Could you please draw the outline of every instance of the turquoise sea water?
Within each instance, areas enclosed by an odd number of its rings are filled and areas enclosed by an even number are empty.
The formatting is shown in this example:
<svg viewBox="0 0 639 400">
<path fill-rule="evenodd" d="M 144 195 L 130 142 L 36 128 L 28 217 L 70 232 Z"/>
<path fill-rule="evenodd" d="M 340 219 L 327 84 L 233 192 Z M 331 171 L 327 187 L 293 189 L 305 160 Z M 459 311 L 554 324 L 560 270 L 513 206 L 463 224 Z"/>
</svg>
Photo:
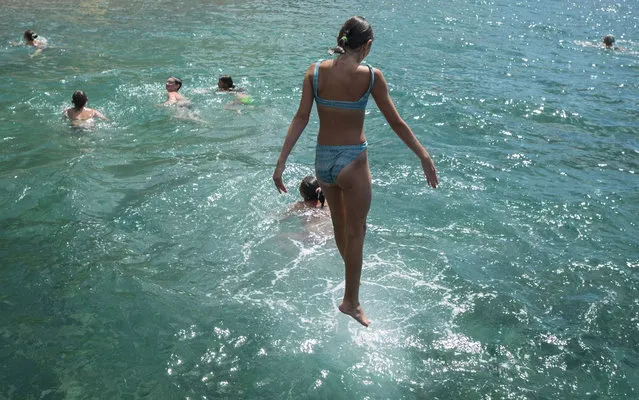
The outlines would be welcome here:
<svg viewBox="0 0 639 400">
<path fill-rule="evenodd" d="M 0 399 L 300 399 L 635 399 L 639 390 L 639 33 L 636 1 L 573 1 L 283 1 L 125 0 L 87 1 L 3 0 L 0 24 L 0 205 Z M 418 161 L 392 132 L 370 101 L 366 127 L 373 180 L 373 201 L 368 222 L 361 299 L 372 324 L 368 330 L 336 311 L 343 288 L 343 268 L 326 218 L 286 211 L 298 198 L 295 188 L 302 176 L 312 173 L 317 119 L 315 114 L 289 160 L 285 178 L 291 194 L 279 196 L 270 179 L 288 124 L 298 105 L 303 72 L 314 59 L 325 58 L 342 22 L 351 15 L 365 15 L 377 35 L 368 62 L 384 71 L 398 110 L 434 156 L 442 186 L 428 190 Z M 60 117 L 76 88 L 88 92 L 89 104 L 113 120 L 86 130 L 74 130 Z M 165 100 L 164 83 L 171 74 L 184 80 L 182 91 L 195 105 L 187 113 L 154 106 Z M 253 106 L 229 109 L 230 98 L 212 91 L 221 74 L 228 74 L 255 99 Z M 48 39 L 48 48 L 34 58 L 26 48 L 12 45 L 29 28 Z M 613 33 L 623 51 L 605 50 L 597 44 L 605 33 Z"/>
</svg>

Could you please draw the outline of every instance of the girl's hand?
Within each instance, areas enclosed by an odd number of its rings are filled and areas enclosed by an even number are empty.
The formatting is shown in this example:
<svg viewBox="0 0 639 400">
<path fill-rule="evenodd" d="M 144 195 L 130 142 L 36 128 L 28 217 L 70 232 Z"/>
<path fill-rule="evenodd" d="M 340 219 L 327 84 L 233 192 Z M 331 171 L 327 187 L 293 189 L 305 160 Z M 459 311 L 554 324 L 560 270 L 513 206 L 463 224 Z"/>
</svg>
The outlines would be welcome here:
<svg viewBox="0 0 639 400">
<path fill-rule="evenodd" d="M 287 190 L 284 184 L 282 179 L 282 175 L 285 169 L 285 164 L 282 164 L 278 163 L 273 174 L 273 180 L 275 185 L 278 190 L 279 193 L 283 193 L 281 192 L 287 193 Z"/>
<path fill-rule="evenodd" d="M 428 185 L 432 187 L 432 188 L 436 188 L 439 182 L 438 181 L 437 175 L 434 163 L 429 155 L 427 158 L 421 160 L 423 170 L 427 180 Z"/>
</svg>

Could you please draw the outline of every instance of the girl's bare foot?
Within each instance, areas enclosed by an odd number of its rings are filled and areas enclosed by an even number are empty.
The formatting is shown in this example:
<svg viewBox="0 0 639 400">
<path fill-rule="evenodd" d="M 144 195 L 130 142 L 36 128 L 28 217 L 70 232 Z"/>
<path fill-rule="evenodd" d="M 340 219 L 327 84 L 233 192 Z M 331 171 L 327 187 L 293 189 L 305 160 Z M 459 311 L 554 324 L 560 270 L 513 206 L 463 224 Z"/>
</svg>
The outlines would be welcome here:
<svg viewBox="0 0 639 400">
<path fill-rule="evenodd" d="M 359 304 L 353 306 L 347 303 L 343 302 L 338 307 L 341 312 L 348 315 L 352 317 L 365 327 L 369 326 L 370 322 L 367 317 L 366 317 L 362 308 Z"/>
</svg>

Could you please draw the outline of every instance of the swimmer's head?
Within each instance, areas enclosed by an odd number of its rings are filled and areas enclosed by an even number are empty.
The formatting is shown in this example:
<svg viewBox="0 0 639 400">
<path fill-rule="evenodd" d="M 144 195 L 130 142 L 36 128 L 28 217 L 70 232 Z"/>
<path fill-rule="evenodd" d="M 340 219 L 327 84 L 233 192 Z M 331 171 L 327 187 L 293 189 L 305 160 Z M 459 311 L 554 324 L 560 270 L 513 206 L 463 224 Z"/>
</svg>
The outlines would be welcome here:
<svg viewBox="0 0 639 400">
<path fill-rule="evenodd" d="M 26 41 L 31 42 L 35 40 L 38 36 L 33 30 L 26 30 L 23 36 Z"/>
<path fill-rule="evenodd" d="M 604 43 L 606 47 L 612 47 L 615 41 L 615 37 L 612 35 L 607 35 L 603 37 L 603 43 Z"/>
<path fill-rule="evenodd" d="M 355 16 L 348 19 L 341 28 L 337 36 L 337 46 L 331 49 L 332 52 L 343 54 L 349 51 L 358 50 L 365 45 L 374 39 L 373 30 L 369 23 L 362 16 Z"/>
<path fill-rule="evenodd" d="M 165 86 L 168 92 L 169 91 L 179 91 L 182 85 L 182 83 L 181 79 L 175 77 L 171 77 L 167 79 Z"/>
<path fill-rule="evenodd" d="M 323 208 L 325 202 L 325 198 L 321 190 L 318 180 L 313 176 L 306 176 L 302 181 L 299 187 L 300 194 L 305 201 L 320 201 Z"/>
<path fill-rule="evenodd" d="M 79 110 L 83 108 L 86 104 L 88 102 L 88 98 L 84 91 L 78 90 L 73 93 L 72 98 L 72 104 L 73 102 L 75 108 Z"/>
<path fill-rule="evenodd" d="M 219 78 L 218 83 L 218 88 L 221 90 L 230 90 L 234 88 L 235 88 L 232 78 L 230 75 L 224 75 Z"/>
</svg>

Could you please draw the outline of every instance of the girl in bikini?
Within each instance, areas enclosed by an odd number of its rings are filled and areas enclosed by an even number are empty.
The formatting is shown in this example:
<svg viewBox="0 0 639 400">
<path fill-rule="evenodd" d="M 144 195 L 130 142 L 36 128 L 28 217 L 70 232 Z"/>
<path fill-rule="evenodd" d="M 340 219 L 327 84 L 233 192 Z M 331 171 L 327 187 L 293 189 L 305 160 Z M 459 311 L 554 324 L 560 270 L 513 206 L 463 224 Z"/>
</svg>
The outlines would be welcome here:
<svg viewBox="0 0 639 400">
<path fill-rule="evenodd" d="M 300 105 L 289 127 L 273 176 L 274 183 L 280 193 L 287 191 L 282 178 L 288 156 L 308 123 L 312 105 L 316 102 L 320 125 L 317 140 L 315 166 L 321 189 L 329 205 L 337 246 L 345 265 L 345 291 L 339 310 L 366 326 L 370 323 L 359 301 L 359 293 L 367 215 L 371 204 L 371 178 L 367 156 L 367 143 L 363 128 L 367 101 L 370 94 L 390 126 L 399 137 L 419 158 L 428 184 L 434 188 L 439 184 L 434 164 L 430 156 L 398 113 L 390 97 L 385 79 L 380 70 L 361 63 L 370 51 L 373 40 L 373 29 L 363 17 L 351 17 L 344 23 L 337 36 L 337 46 L 331 50 L 339 55 L 333 60 L 318 60 L 310 66 L 305 74 Z"/>
</svg>

